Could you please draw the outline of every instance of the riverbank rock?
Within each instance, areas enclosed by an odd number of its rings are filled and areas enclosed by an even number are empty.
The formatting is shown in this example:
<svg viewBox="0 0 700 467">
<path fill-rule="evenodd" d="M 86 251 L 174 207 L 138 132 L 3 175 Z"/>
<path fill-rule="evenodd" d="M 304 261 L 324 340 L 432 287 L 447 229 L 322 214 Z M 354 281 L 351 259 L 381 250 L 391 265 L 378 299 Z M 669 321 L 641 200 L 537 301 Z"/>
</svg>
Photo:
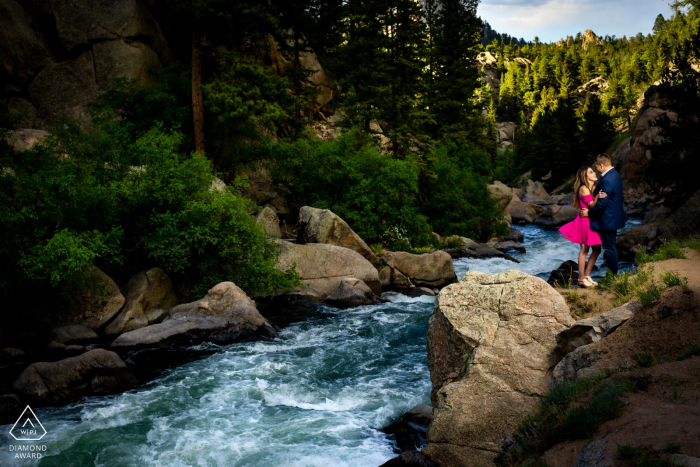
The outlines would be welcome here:
<svg viewBox="0 0 700 467">
<path fill-rule="evenodd" d="M 561 286 L 576 283 L 579 279 L 578 264 L 574 261 L 568 260 L 560 265 L 558 269 L 552 271 L 547 282 L 553 286 Z"/>
<path fill-rule="evenodd" d="M 653 223 L 639 226 L 624 232 L 617 237 L 616 245 L 618 249 L 619 257 L 622 260 L 629 261 L 634 260 L 637 251 L 641 249 L 651 251 L 659 242 L 659 225 Z"/>
<path fill-rule="evenodd" d="M 567 354 L 582 346 L 597 342 L 614 332 L 620 326 L 632 317 L 641 307 L 638 303 L 630 302 L 626 304 L 595 317 L 583 319 L 576 322 L 569 328 L 565 330 L 557 336 L 557 341 L 559 348 L 563 354 Z"/>
<path fill-rule="evenodd" d="M 642 224 L 649 224 L 653 223 L 657 224 L 663 221 L 668 218 L 671 213 L 670 209 L 663 205 L 659 205 L 649 210 L 645 215 L 642 221 Z"/>
<path fill-rule="evenodd" d="M 435 416 L 428 433 L 428 444 L 423 452 L 438 465 L 468 465 L 473 467 L 492 466 L 505 435 L 513 431 L 526 415 L 532 411 L 539 400 L 550 388 L 550 373 L 560 358 L 555 337 L 573 323 L 568 308 L 562 296 L 542 280 L 516 270 L 497 274 L 488 274 L 470 271 L 457 283 L 444 288 L 438 296 L 434 312 L 430 319 L 427 338 L 428 360 L 432 384 L 431 399 Z"/>
<path fill-rule="evenodd" d="M 275 329 L 258 311 L 254 303 L 241 289 L 231 282 L 223 282 L 210 289 L 205 297 L 200 300 L 174 307 L 162 322 L 144 327 L 121 334 L 110 346 L 114 349 L 167 348 L 196 345 L 204 341 L 223 345 L 256 337 L 277 337 Z"/>
<path fill-rule="evenodd" d="M 479 244 L 470 239 L 461 236 L 463 243 L 462 249 L 455 250 L 455 258 L 474 258 L 478 259 L 497 258 L 502 258 L 518 263 L 519 261 L 499 249 L 485 246 Z"/>
<path fill-rule="evenodd" d="M 89 287 L 76 295 L 76 307 L 70 314 L 69 321 L 81 324 L 95 330 L 102 326 L 118 313 L 126 301 L 115 282 L 106 274 L 96 267 L 93 267 L 89 273 L 88 278 Z"/>
<path fill-rule="evenodd" d="M 504 212 L 510 203 L 514 196 L 513 192 L 511 188 L 499 181 L 495 181 L 494 184 L 488 185 L 488 189 L 490 194 L 493 198 L 497 200 L 499 208 Z"/>
<path fill-rule="evenodd" d="M 296 289 L 290 296 L 318 301 L 323 301 L 337 289 L 343 278 L 355 278 L 362 281 L 377 295 L 381 294 L 381 284 L 377 269 L 368 261 L 358 253 L 348 248 L 326 244 L 314 243 L 302 245 L 283 241 L 279 241 L 281 253 L 276 268 L 283 270 L 287 270 L 296 264 L 296 271 L 300 274 L 302 281 L 302 286 Z"/>
<path fill-rule="evenodd" d="M 512 227 L 508 227 L 508 231 L 507 233 L 503 238 L 504 241 L 511 241 L 521 243 L 524 241 L 524 233 L 519 230 Z"/>
<path fill-rule="evenodd" d="M 256 217 L 256 222 L 262 225 L 268 237 L 279 238 L 282 236 L 280 227 L 280 223 L 279 218 L 273 208 L 266 206 Z"/>
<path fill-rule="evenodd" d="M 116 335 L 146 326 L 160 322 L 171 308 L 179 303 L 171 281 L 162 269 L 156 267 L 144 272 L 139 273 L 132 277 L 124 288 L 124 294 L 126 298 L 126 304 L 114 320 L 108 324 L 105 330 L 107 335 Z"/>
<path fill-rule="evenodd" d="M 496 244 L 494 247 L 496 250 L 503 252 L 514 250 L 518 251 L 522 253 L 526 253 L 526 248 L 517 242 L 511 241 L 504 241 Z"/>
<path fill-rule="evenodd" d="M 327 297 L 324 302 L 339 308 L 348 308 L 366 305 L 369 305 L 375 302 L 375 296 L 371 289 L 361 280 L 354 278 L 343 278 L 336 290 Z"/>
<path fill-rule="evenodd" d="M 305 224 L 304 240 L 308 243 L 317 243 L 333 245 L 348 248 L 358 253 L 372 264 L 375 268 L 379 269 L 382 265 L 379 259 L 366 244 L 350 227 L 344 220 L 329 210 L 305 206 L 300 209 L 299 218 L 299 224 Z"/>
<path fill-rule="evenodd" d="M 597 363 L 600 358 L 599 352 L 588 345 L 577 347 L 577 348 L 565 356 L 555 367 L 552 373 L 552 386 L 567 382 L 571 382 L 577 379 L 595 376 L 600 371 L 590 369 Z"/>
<path fill-rule="evenodd" d="M 579 210 L 572 206 L 550 205 L 545 209 L 535 221 L 535 225 L 547 227 L 554 227 L 563 225 L 574 220 L 579 214 Z"/>
<path fill-rule="evenodd" d="M 447 253 L 443 251 L 436 251 L 434 252 L 417 255 L 404 252 L 395 252 L 389 253 L 383 257 L 389 267 L 399 272 L 408 279 L 414 285 L 420 287 L 440 288 L 457 281 L 452 261 L 452 257 Z"/>
<path fill-rule="evenodd" d="M 555 204 L 551 197 L 546 191 L 542 183 L 540 182 L 534 182 L 528 178 L 525 185 L 518 194 L 519 199 L 523 202 L 539 205 L 550 205 Z"/>
<path fill-rule="evenodd" d="M 380 466 L 381 467 L 439 467 L 434 463 L 426 458 L 425 454 L 420 451 L 408 451 L 402 453 L 397 457 L 390 460 Z"/>
<path fill-rule="evenodd" d="M 512 222 L 515 224 L 524 224 L 533 223 L 541 215 L 544 210 L 542 206 L 536 204 L 521 202 L 515 195 L 507 207 L 507 211 L 511 216 Z"/>
<path fill-rule="evenodd" d="M 409 451 L 418 449 L 425 445 L 427 441 L 427 433 L 429 426 L 433 419 L 433 410 L 431 406 L 427 405 L 419 405 L 414 407 L 404 414 L 391 424 L 381 430 L 387 434 L 395 436 L 398 448 L 402 451 Z"/>
<path fill-rule="evenodd" d="M 51 329 L 49 333 L 49 338 L 50 342 L 55 342 L 61 344 L 68 345 L 76 343 L 81 343 L 90 342 L 98 339 L 98 335 L 91 328 L 78 324 L 71 324 Z"/>
<path fill-rule="evenodd" d="M 679 240 L 700 235 L 700 191 L 697 191 L 691 198 L 669 217 L 660 224 L 659 228 L 666 240 Z"/>
<path fill-rule="evenodd" d="M 137 383 L 136 379 L 116 353 L 102 349 L 95 349 L 78 356 L 50 363 L 46 362 L 35 362 L 25 369 L 14 384 L 13 388 L 27 401 L 32 405 L 51 406 L 61 405 L 75 401 L 82 397 L 90 395 L 106 395 L 119 393 L 133 388 Z"/>
</svg>

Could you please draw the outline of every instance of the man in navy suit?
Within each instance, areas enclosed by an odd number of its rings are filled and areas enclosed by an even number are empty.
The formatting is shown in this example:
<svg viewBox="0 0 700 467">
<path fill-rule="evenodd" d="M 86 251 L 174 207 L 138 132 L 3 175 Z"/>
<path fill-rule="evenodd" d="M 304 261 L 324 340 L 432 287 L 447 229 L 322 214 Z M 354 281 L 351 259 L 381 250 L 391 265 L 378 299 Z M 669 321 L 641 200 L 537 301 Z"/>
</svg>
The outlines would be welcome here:
<svg viewBox="0 0 700 467">
<path fill-rule="evenodd" d="M 615 275 L 618 271 L 618 253 L 616 245 L 617 230 L 625 226 L 628 219 L 623 207 L 623 184 L 620 175 L 612 165 L 611 158 L 606 154 L 599 154 L 596 159 L 595 164 L 596 170 L 602 174 L 599 182 L 592 195 L 596 197 L 601 191 L 607 194 L 606 198 L 599 199 L 595 206 L 589 210 L 582 210 L 581 216 L 590 218 L 591 229 L 597 231 L 601 238 L 606 260 L 607 266 Z"/>
</svg>

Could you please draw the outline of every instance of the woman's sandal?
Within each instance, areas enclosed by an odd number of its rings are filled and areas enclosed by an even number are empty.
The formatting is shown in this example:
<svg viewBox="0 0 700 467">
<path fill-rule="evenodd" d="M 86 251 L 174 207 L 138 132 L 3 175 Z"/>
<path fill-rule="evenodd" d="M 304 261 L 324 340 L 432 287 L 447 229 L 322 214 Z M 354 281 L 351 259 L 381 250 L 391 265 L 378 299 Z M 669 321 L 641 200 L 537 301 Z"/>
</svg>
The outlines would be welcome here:
<svg viewBox="0 0 700 467">
<path fill-rule="evenodd" d="M 591 277 L 590 274 L 589 276 L 585 276 L 584 280 L 586 280 L 587 279 L 591 284 L 592 282 L 593 286 L 597 286 L 599 285 L 598 282 L 594 281 Z"/>
<path fill-rule="evenodd" d="M 578 280 L 578 286 L 581 288 L 589 288 L 590 286 L 585 279 L 583 280 Z"/>
</svg>

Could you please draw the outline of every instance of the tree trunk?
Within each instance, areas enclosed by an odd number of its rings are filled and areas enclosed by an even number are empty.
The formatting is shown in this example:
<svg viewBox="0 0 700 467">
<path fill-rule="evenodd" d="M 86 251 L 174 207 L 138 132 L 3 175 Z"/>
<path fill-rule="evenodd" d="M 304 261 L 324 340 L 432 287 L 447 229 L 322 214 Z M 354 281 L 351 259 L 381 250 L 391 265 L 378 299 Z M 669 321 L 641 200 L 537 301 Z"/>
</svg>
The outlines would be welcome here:
<svg viewBox="0 0 700 467">
<path fill-rule="evenodd" d="M 205 153 L 203 102 L 201 87 L 202 81 L 202 63 L 201 40 L 201 23 L 195 16 L 192 29 L 192 107 L 193 113 L 194 135 L 195 151 L 201 153 Z M 193 5 L 199 0 L 192 0 Z"/>
</svg>

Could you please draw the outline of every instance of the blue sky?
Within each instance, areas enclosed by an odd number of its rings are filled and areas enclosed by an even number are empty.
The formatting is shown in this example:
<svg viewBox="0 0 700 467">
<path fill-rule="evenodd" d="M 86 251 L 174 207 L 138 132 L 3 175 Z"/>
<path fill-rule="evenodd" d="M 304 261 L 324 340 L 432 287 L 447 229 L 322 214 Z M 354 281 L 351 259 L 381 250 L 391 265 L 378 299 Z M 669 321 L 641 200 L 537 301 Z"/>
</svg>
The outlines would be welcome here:
<svg viewBox="0 0 700 467">
<path fill-rule="evenodd" d="M 672 0 L 495 0 L 481 0 L 477 13 L 497 31 L 530 41 L 537 35 L 542 42 L 552 42 L 591 28 L 597 35 L 635 36 L 639 31 L 646 35 L 651 32 L 656 17 L 660 12 L 667 18 L 672 15 L 668 4 Z"/>
</svg>

